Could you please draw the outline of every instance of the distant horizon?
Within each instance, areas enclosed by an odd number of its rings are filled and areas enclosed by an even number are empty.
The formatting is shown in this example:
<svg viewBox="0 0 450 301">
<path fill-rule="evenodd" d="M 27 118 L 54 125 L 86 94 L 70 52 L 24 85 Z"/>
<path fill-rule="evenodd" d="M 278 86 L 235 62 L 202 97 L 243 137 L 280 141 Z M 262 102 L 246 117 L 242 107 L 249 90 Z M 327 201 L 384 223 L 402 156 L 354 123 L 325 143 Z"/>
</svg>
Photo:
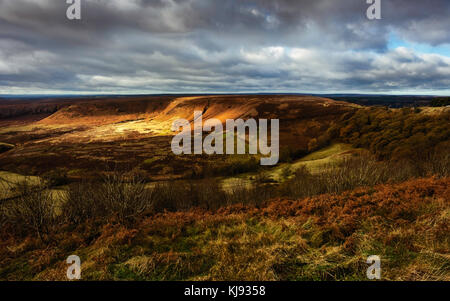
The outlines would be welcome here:
<svg viewBox="0 0 450 301">
<path fill-rule="evenodd" d="M 32 98 L 45 97 L 102 97 L 115 96 L 128 97 L 151 96 L 192 96 L 237 95 L 293 95 L 316 96 L 340 96 L 344 97 L 359 96 L 365 96 L 370 97 L 381 96 L 390 97 L 388 96 L 401 97 L 450 97 L 450 94 L 413 94 L 403 93 L 399 94 L 393 93 L 347 93 L 343 92 L 335 93 L 314 93 L 292 92 L 247 92 L 225 93 L 218 92 L 216 93 L 204 93 L 200 92 L 196 93 L 123 93 L 87 93 L 66 93 L 68 94 L 60 93 L 35 93 L 13 94 L 0 94 L 0 97 L 17 97 L 24 98 L 28 97 Z"/>
</svg>

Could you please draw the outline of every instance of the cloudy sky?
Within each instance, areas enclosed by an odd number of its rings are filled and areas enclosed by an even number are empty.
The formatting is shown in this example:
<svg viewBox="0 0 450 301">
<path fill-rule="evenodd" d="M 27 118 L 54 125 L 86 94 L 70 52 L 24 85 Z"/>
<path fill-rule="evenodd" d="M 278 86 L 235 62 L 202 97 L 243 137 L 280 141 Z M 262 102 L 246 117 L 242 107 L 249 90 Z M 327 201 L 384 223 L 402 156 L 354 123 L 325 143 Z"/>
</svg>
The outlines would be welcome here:
<svg viewBox="0 0 450 301">
<path fill-rule="evenodd" d="M 366 16 L 366 0 L 96 0 L 81 0 L 81 21 L 69 21 L 66 16 L 67 5 L 65 0 L 0 0 L 0 94 L 53 93 L 179 93 L 274 92 L 323 93 L 386 93 L 450 95 L 450 0 L 382 0 L 382 20 L 368 20 Z"/>
</svg>

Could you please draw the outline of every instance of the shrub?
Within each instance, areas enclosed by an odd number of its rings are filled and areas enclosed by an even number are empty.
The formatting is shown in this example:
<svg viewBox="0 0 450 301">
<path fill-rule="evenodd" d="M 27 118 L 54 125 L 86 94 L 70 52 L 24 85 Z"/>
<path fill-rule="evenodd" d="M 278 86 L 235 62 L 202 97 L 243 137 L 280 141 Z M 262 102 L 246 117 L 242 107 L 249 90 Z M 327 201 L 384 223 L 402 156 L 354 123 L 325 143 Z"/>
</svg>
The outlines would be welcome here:
<svg viewBox="0 0 450 301">
<path fill-rule="evenodd" d="M 301 166 L 300 168 L 296 170 L 292 178 L 284 183 L 281 188 L 281 193 L 284 195 L 293 197 L 298 198 L 302 198 L 308 196 L 319 194 L 323 190 L 322 185 L 319 178 L 313 175 L 309 172 L 305 166 Z"/>
<path fill-rule="evenodd" d="M 23 235 L 33 232 L 41 239 L 44 234 L 48 234 L 55 221 L 56 215 L 55 205 L 47 186 L 44 184 L 40 184 L 36 186 L 31 186 L 24 181 L 16 186 L 16 190 L 18 196 L 3 203 L 1 207 L 1 216 L 2 224 L 10 229 L 16 234 Z"/>
<path fill-rule="evenodd" d="M 67 185 L 69 182 L 67 174 L 65 170 L 59 169 L 55 169 L 43 175 L 43 177 L 46 181 L 49 186 L 58 186 Z"/>
<path fill-rule="evenodd" d="M 269 199 L 274 197 L 277 195 L 276 188 L 269 184 L 265 184 L 263 179 L 257 179 L 255 185 L 248 185 L 243 182 L 234 186 L 227 193 L 227 205 L 237 204 L 250 205 L 258 206 L 265 203 Z"/>
<path fill-rule="evenodd" d="M 326 193 L 338 193 L 364 186 L 373 186 L 384 183 L 396 183 L 405 181 L 409 179 L 433 175 L 443 177 L 449 176 L 450 166 L 450 156 L 444 147 L 442 150 L 431 153 L 428 160 L 422 161 L 416 161 L 403 159 L 399 161 L 377 161 L 373 156 L 366 154 L 361 154 L 357 156 L 343 159 L 340 163 L 333 165 L 325 166 L 324 171 L 318 174 L 313 175 L 304 166 L 297 170 L 292 178 L 283 183 L 280 189 L 280 193 L 285 196 L 300 198 Z"/>
<path fill-rule="evenodd" d="M 105 212 L 99 203 L 95 201 L 94 194 L 95 184 L 83 181 L 84 182 L 71 184 L 68 189 L 66 197 L 62 206 L 62 215 L 64 219 L 68 222 L 75 224 L 79 224 L 88 220 L 99 216 L 103 216 Z"/>
<path fill-rule="evenodd" d="M 66 199 L 62 207 L 62 215 L 68 221 L 74 223 L 80 223 L 87 220 L 96 218 L 106 220 L 114 218 L 122 222 L 130 221 L 141 215 L 146 211 L 151 209 L 153 204 L 152 191 L 145 187 L 145 183 L 141 178 L 134 174 L 126 174 L 116 172 L 103 176 L 99 183 L 93 182 L 83 182 L 74 184 L 70 186 Z"/>
<path fill-rule="evenodd" d="M 373 186 L 379 183 L 385 182 L 388 178 L 387 169 L 388 171 L 387 165 L 381 162 L 378 162 L 370 156 L 366 155 L 362 155 L 355 157 L 345 158 L 341 163 L 335 166 L 330 166 L 328 171 L 325 172 L 320 175 L 320 182 L 324 184 L 325 192 L 330 193 L 337 193 L 342 191 L 354 189 L 354 188 L 364 186 Z"/>
<path fill-rule="evenodd" d="M 450 143 L 445 143 L 437 148 L 432 152 L 428 154 L 428 159 L 424 161 L 424 170 L 426 174 L 439 176 L 440 177 L 446 177 L 450 176 L 450 154 L 448 150 L 450 147 Z"/>
</svg>

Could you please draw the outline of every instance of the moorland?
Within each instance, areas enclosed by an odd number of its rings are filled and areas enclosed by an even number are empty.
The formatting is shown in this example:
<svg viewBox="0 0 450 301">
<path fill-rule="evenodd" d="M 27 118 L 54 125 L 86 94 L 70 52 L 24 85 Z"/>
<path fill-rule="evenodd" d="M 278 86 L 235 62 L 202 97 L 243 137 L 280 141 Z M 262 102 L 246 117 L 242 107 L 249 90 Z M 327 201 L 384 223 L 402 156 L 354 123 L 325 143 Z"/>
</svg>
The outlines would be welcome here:
<svg viewBox="0 0 450 301">
<path fill-rule="evenodd" d="M 65 280 L 67 255 L 77 254 L 82 260 L 82 277 L 86 280 L 366 280 L 366 258 L 370 255 L 380 255 L 382 262 L 384 280 L 450 280 L 450 195 L 449 188 L 450 110 L 445 98 L 426 101 L 420 97 L 420 105 L 398 105 L 402 99 L 394 99 L 395 106 L 385 106 L 386 102 L 367 106 L 364 100 L 340 99 L 301 95 L 220 95 L 180 96 L 162 95 L 156 96 L 42 98 L 40 99 L 0 99 L 0 280 Z M 204 120 L 215 118 L 221 120 L 259 118 L 280 119 L 280 163 L 273 167 L 262 167 L 259 163 L 260 155 L 174 155 L 170 148 L 172 121 L 182 118 L 193 122 L 194 111 L 202 111 Z"/>
</svg>

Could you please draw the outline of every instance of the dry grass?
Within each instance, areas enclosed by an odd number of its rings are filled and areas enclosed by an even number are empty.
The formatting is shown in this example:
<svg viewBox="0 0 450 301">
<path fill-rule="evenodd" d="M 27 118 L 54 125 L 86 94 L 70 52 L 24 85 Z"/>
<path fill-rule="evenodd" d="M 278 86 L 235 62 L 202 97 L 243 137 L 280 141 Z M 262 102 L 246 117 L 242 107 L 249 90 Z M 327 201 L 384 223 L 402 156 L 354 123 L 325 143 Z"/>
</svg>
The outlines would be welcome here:
<svg viewBox="0 0 450 301">
<path fill-rule="evenodd" d="M 75 226 L 71 224 L 57 226 L 50 242 L 41 243 L 36 237 L 16 238 L 2 234 L 0 257 L 3 263 L 0 268 L 0 279 L 64 280 L 65 268 L 64 259 L 71 254 L 78 254 L 82 259 L 82 277 L 86 280 L 299 280 L 365 280 L 367 265 L 364 260 L 370 255 L 379 255 L 382 260 L 382 280 L 449 280 L 449 266 L 450 242 L 448 237 L 450 221 L 450 178 L 429 178 L 408 181 L 400 184 L 383 185 L 370 188 L 361 188 L 338 195 L 327 194 L 298 200 L 286 199 L 274 200 L 267 204 L 259 207 L 238 204 L 215 210 L 194 209 L 182 212 L 169 212 L 145 215 L 128 225 L 112 221 L 106 224 L 87 222 Z"/>
</svg>

